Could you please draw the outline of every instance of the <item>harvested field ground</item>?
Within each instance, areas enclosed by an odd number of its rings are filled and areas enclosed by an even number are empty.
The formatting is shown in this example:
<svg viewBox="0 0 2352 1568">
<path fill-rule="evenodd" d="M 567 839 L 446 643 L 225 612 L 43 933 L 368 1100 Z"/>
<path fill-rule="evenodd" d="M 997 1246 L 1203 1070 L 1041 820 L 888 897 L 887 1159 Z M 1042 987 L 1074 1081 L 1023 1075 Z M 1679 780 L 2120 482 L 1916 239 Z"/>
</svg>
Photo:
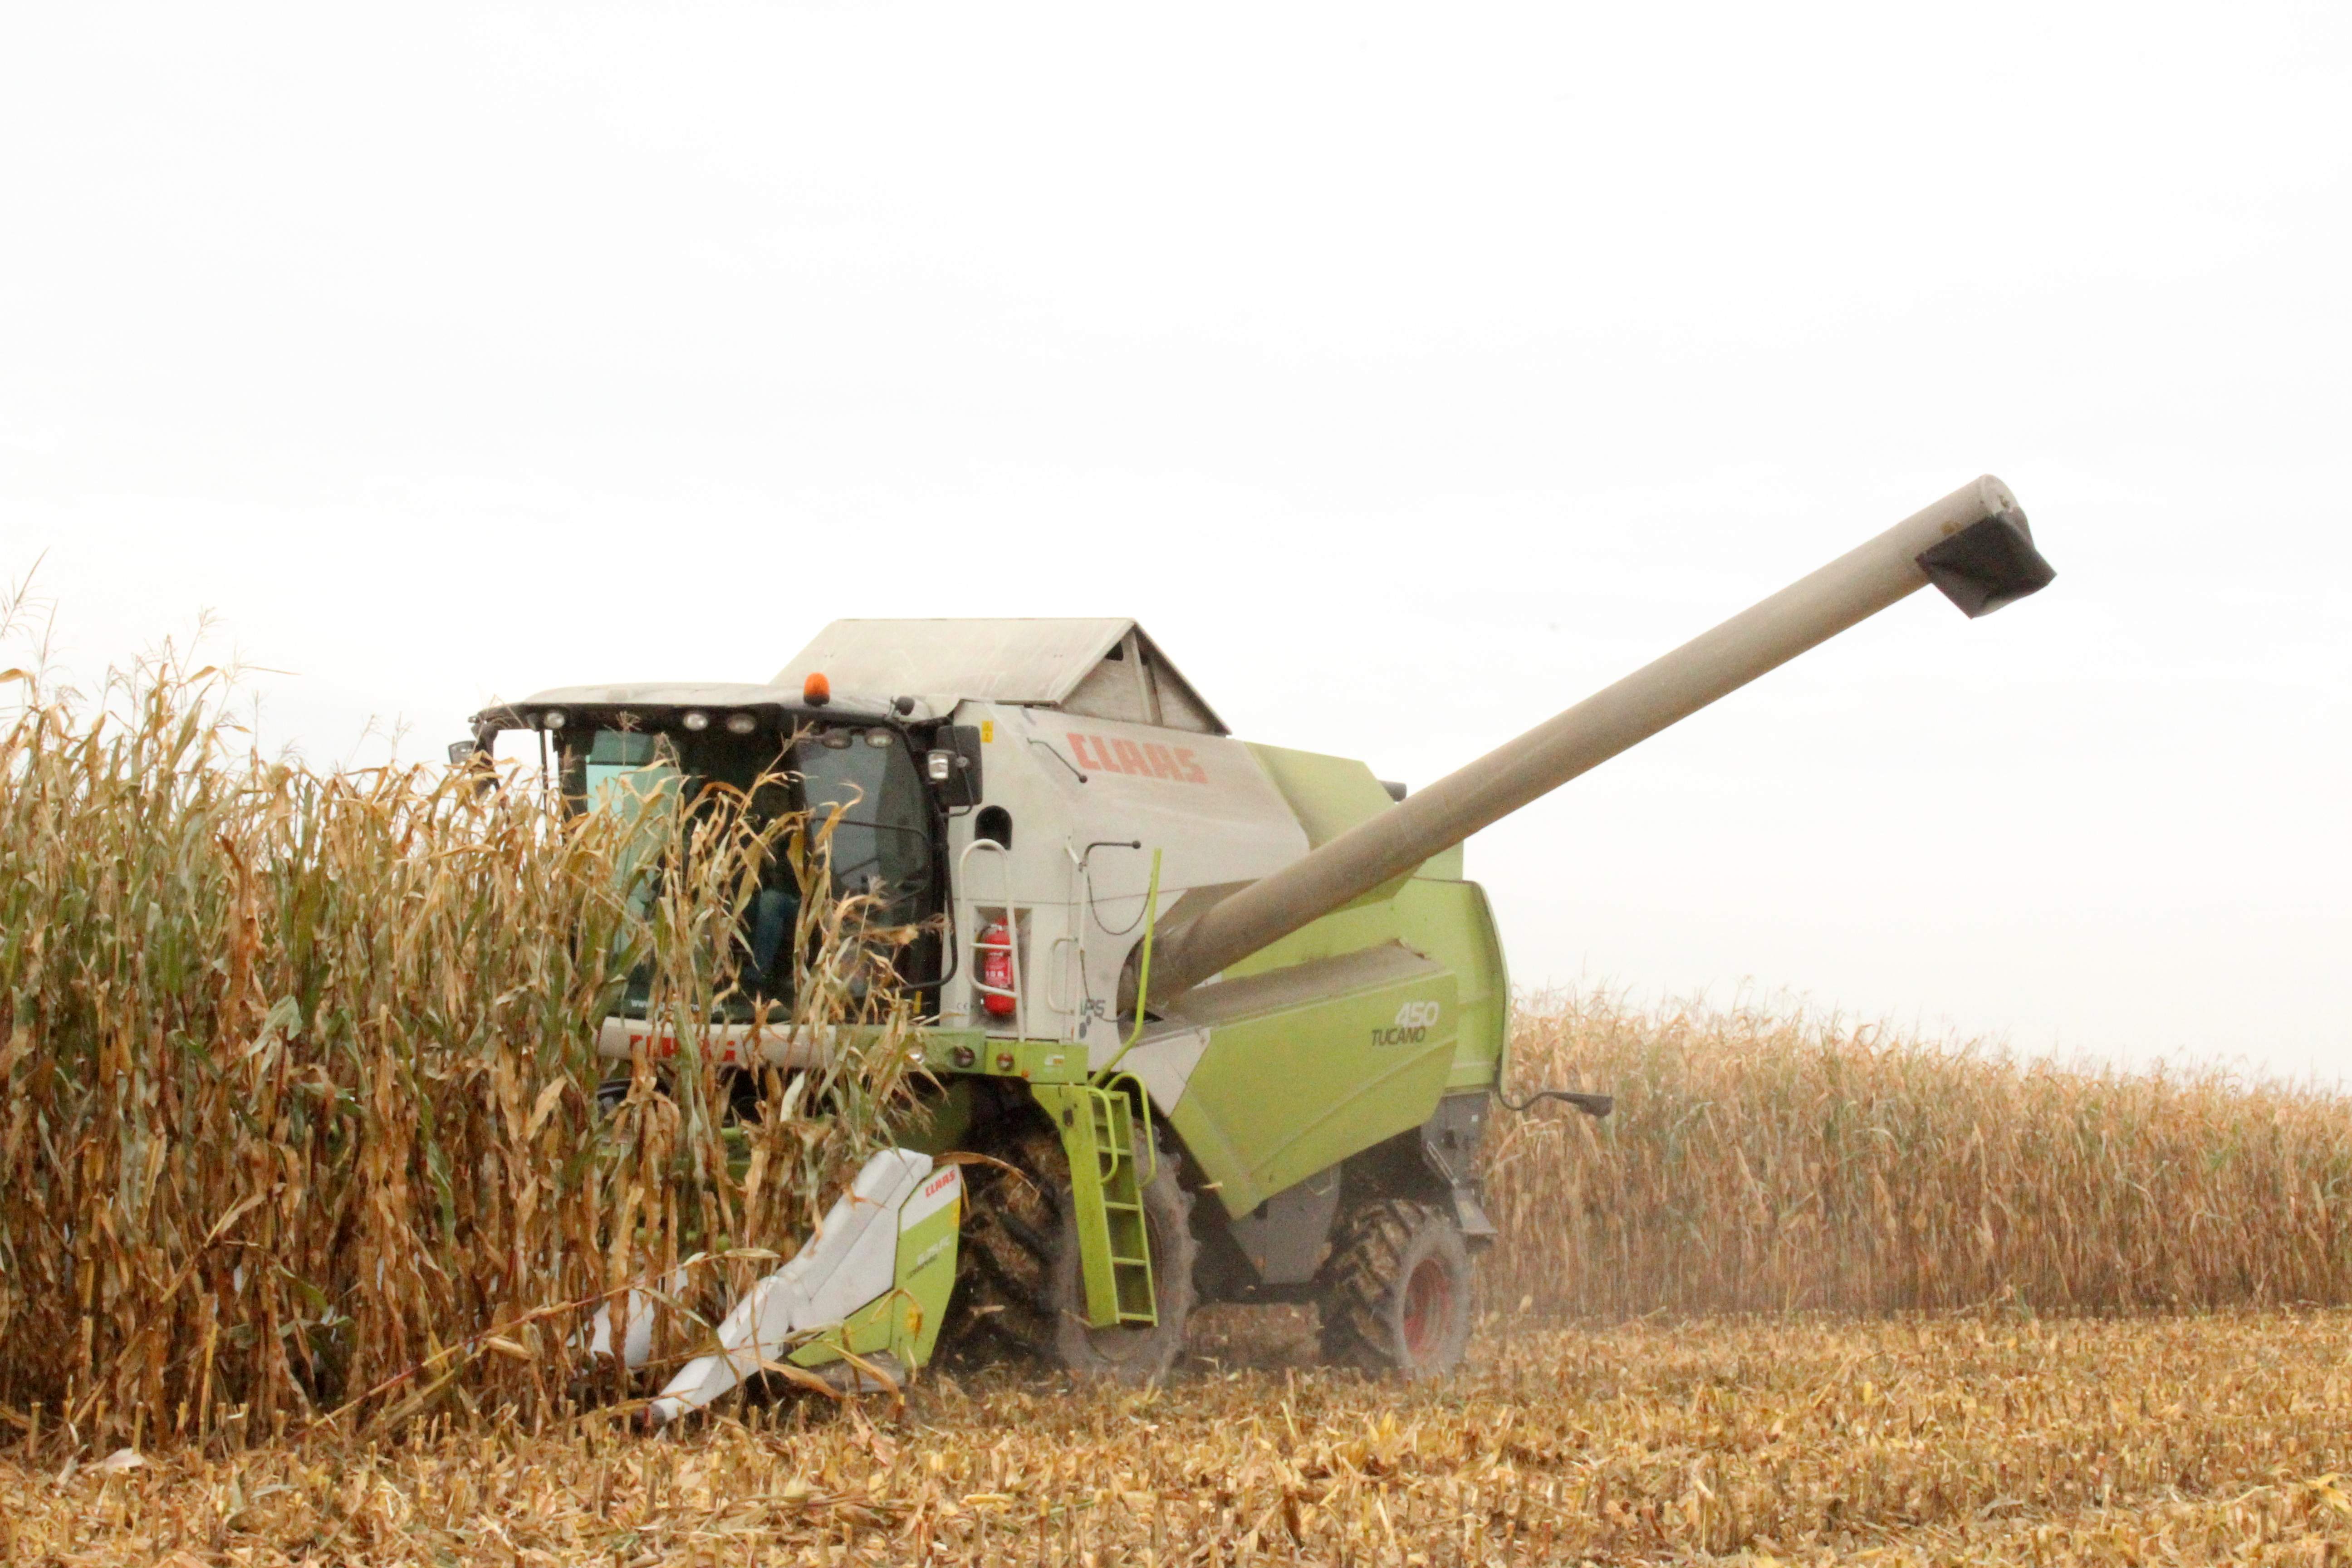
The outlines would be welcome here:
<svg viewBox="0 0 2352 1568">
<path fill-rule="evenodd" d="M 2042 1321 L 2000 1314 L 1861 1321 L 1806 1317 L 1486 1330 L 1465 1375 L 1433 1389 L 1385 1387 L 1296 1364 L 1282 1326 L 1203 1322 L 1199 1347 L 1214 1357 L 1164 1391 L 1073 1391 L 1044 1383 L 929 1380 L 903 1414 L 795 1405 L 654 1439 L 604 1429 L 425 1431 L 408 1443 L 350 1452 L 325 1441 L 206 1458 L 186 1449 L 114 1471 L 0 1459 L 0 1558 L 13 1563 L 1454 1563 L 1682 1560 L 2066 1563 L 2328 1562 L 2352 1548 L 2352 1504 L 2336 1478 L 2352 1470 L 2352 1313 L 2274 1313 Z"/>
</svg>

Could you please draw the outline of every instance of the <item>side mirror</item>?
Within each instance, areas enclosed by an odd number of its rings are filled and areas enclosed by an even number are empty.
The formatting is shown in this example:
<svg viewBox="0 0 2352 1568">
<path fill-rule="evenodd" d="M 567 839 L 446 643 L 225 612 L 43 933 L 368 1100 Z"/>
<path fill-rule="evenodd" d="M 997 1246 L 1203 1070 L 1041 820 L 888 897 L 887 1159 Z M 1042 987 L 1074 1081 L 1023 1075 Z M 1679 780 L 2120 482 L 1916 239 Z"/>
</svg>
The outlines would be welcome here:
<svg viewBox="0 0 2352 1568">
<path fill-rule="evenodd" d="M 451 766 L 463 766 L 475 757 L 478 749 L 478 742 L 471 738 L 462 741 L 451 742 L 446 749 L 447 761 Z"/>
<path fill-rule="evenodd" d="M 980 733 L 977 726 L 957 725 L 942 727 L 936 734 L 934 747 L 924 755 L 925 775 L 943 805 L 950 809 L 966 809 L 977 805 L 982 797 L 982 773 Z"/>
</svg>

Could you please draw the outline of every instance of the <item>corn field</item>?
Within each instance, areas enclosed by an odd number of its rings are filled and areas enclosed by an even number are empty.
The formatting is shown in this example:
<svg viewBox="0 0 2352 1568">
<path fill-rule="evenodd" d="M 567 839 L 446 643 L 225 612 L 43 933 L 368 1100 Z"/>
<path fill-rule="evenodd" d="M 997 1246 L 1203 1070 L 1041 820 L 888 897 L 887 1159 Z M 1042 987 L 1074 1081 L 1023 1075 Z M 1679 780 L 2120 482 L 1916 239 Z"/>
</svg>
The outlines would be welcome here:
<svg viewBox="0 0 2352 1568">
<path fill-rule="evenodd" d="M 37 689 L 0 739 L 0 1407 L 42 1411 L 52 1433 L 96 1448 L 204 1433 L 237 1446 L 331 1417 L 390 1428 L 437 1401 L 531 1414 L 572 1397 L 580 1306 L 690 1261 L 688 1294 L 707 1304 L 798 1241 L 845 1174 L 887 1133 L 907 1071 L 903 1005 L 855 988 L 847 905 L 806 900 L 803 951 L 814 953 L 793 1022 L 869 1024 L 826 1073 L 779 1091 L 754 1125 L 731 1125 L 713 1075 L 696 1067 L 759 855 L 783 853 L 804 875 L 824 852 L 824 826 L 790 819 L 755 829 L 740 810 L 561 819 L 520 780 L 495 789 L 478 770 L 399 769 L 337 775 L 236 752 L 215 673 L 158 664 L 115 681 L 94 701 Z M 650 973 L 650 1017 L 667 1021 L 680 1058 L 657 1092 L 653 1062 L 623 1063 L 627 1096 L 601 1115 L 596 1032 L 632 969 Z M 693 1324 L 656 1308 L 663 1351 L 685 1350 Z"/>
<path fill-rule="evenodd" d="M 1814 1562 L 1868 1548 L 1888 1562 L 2321 1561 L 2352 1544 L 2345 1317 L 2352 1300 L 2352 1101 L 2328 1091 L 2206 1074 L 2066 1068 L 1801 1014 L 1630 1008 L 1605 993 L 1521 998 L 1511 1090 L 1563 1083 L 1618 1097 L 1606 1121 L 1550 1105 L 1496 1119 L 1487 1199 L 1504 1238 L 1482 1261 L 1487 1313 L 1470 1371 L 1444 1386 L 1402 1389 L 1322 1370 L 1265 1310 L 1204 1313 L 1185 1374 L 1165 1390 L 1059 1389 L 1002 1374 L 925 1377 L 904 1405 L 737 1405 L 656 1441 L 625 1431 L 631 1390 L 580 1351 L 586 1312 L 682 1267 L 688 1286 L 658 1310 L 656 1379 L 724 1300 L 787 1251 L 913 1101 L 907 1005 L 876 974 L 856 900 L 803 899 L 792 1027 L 853 1024 L 830 1068 L 757 1084 L 758 1116 L 740 1117 L 703 1058 L 759 866 L 776 855 L 818 888 L 830 825 L 711 810 L 559 815 L 526 777 L 407 767 L 335 774 L 240 751 L 215 674 L 162 661 L 84 699 L 31 683 L 0 744 L 0 1561 L 1255 1563 L 1634 1561 L 1720 1553 Z M 677 1059 L 601 1060 L 596 1032 L 632 974 Z"/>
<path fill-rule="evenodd" d="M 1580 1314 L 1819 1310 L 1866 1313 L 1961 1308 L 1998 1300 L 2070 1313 L 2352 1302 L 2352 1101 L 2336 1092 L 2242 1080 L 2224 1072 L 2072 1069 L 1801 1016 L 1706 1011 L 1640 1012 L 1590 994 L 1524 999 L 1514 1033 L 1512 1075 L 1524 1088 L 1572 1082 L 1617 1096 L 1615 1114 L 1601 1122 L 1550 1104 L 1524 1118 L 1498 1118 L 1488 1203 L 1505 1239 L 1486 1262 L 1490 1303 Z"/>
</svg>

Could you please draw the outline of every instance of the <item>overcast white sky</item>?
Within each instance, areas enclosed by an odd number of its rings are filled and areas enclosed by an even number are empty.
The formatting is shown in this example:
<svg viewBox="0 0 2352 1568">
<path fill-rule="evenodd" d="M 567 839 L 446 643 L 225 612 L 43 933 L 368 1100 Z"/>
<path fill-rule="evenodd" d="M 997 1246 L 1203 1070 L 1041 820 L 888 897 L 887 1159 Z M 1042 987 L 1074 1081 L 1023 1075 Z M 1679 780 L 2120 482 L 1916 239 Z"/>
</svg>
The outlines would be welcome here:
<svg viewBox="0 0 2352 1568">
<path fill-rule="evenodd" d="M 432 755 L 484 699 L 563 682 L 656 677 L 762 679 L 833 616 L 1135 614 L 1243 736 L 1364 756 L 1381 775 L 1425 783 L 1988 468 L 2015 486 L 2061 578 L 2044 595 L 1976 625 L 1924 595 L 1473 841 L 1520 981 L 1775 994 L 2059 1052 L 2242 1059 L 2279 1072 L 2351 1076 L 2352 538 L 2344 458 L 2352 407 L 2352 9 L 2342 5 L 1373 6 L 849 5 L 11 7 L 0 26 L 0 572 L 43 563 L 66 666 L 87 676 L 215 610 L 259 676 L 269 740 L 349 758 L 375 714 Z"/>
</svg>

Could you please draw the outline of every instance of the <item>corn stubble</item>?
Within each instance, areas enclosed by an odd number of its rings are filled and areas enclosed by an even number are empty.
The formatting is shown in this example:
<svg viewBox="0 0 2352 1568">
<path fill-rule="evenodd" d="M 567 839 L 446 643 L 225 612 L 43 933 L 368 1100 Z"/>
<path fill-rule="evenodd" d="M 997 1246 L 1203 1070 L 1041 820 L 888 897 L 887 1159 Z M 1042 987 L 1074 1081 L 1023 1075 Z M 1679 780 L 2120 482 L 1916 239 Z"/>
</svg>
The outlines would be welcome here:
<svg viewBox="0 0 2352 1568">
<path fill-rule="evenodd" d="M 1728 1319 L 1539 1329 L 1487 1326 L 1468 1371 L 1447 1386 L 1396 1387 L 1313 1368 L 1210 1369 L 1147 1393 L 929 1380 L 898 1417 L 881 1404 L 844 1413 L 779 1405 L 652 1440 L 595 1420 L 536 1437 L 516 1422 L 420 1427 L 397 1445 L 315 1441 L 208 1457 L 189 1447 L 128 1468 L 26 1467 L 0 1450 L 0 1558 L 62 1563 L 332 1562 L 379 1564 L 630 1563 L 1464 1564 L 1574 1561 L 1643 1563 L 1728 1555 L 1754 1563 L 2326 1563 L 2352 1546 L 2352 1378 L 2340 1312 L 2042 1321 L 2000 1311 L 1937 1320 Z"/>
</svg>

